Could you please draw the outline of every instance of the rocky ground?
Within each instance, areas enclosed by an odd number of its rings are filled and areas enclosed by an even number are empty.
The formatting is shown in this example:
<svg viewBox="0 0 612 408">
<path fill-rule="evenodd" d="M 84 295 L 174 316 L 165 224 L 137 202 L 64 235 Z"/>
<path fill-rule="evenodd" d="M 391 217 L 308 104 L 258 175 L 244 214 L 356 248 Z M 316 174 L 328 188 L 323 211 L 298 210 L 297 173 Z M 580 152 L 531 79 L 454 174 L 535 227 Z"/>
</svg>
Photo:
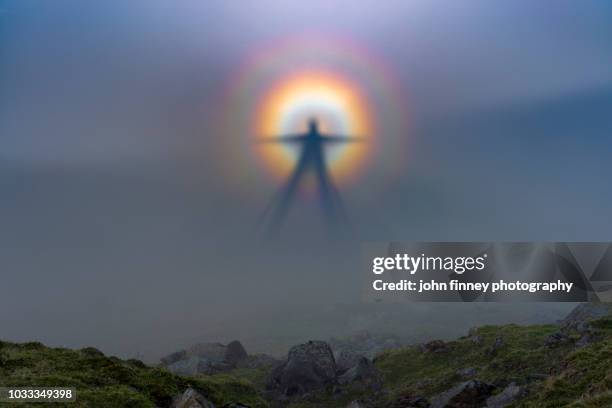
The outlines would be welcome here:
<svg viewBox="0 0 612 408">
<path fill-rule="evenodd" d="M 155 407 L 192 408 L 288 407 L 391 408 L 427 407 L 433 408 L 508 407 L 612 407 L 612 305 L 585 304 L 579 306 L 558 324 L 525 326 L 512 325 L 475 327 L 465 336 L 453 341 L 434 340 L 421 344 L 406 346 L 392 338 L 381 338 L 364 332 L 350 339 L 306 342 L 292 347 L 285 359 L 278 360 L 264 355 L 250 356 L 238 340 L 227 344 L 203 343 L 164 357 L 159 367 L 149 367 L 136 360 L 123 361 L 90 348 L 80 350 L 52 349 L 37 343 L 16 344 L 0 342 L 0 385 L 77 386 L 78 401 L 65 406 L 80 407 Z"/>
</svg>

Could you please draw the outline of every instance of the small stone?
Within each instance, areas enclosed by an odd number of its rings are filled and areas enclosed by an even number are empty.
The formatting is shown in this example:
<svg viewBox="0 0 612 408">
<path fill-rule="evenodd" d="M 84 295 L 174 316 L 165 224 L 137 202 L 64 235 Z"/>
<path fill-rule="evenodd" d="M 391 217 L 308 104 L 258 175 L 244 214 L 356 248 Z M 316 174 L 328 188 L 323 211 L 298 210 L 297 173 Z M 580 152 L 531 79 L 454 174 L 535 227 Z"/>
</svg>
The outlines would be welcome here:
<svg viewBox="0 0 612 408">
<path fill-rule="evenodd" d="M 575 344 L 577 348 L 581 348 L 586 346 L 592 343 L 594 339 L 593 335 L 589 333 L 585 333 Z"/>
<path fill-rule="evenodd" d="M 489 356 L 493 356 L 497 354 L 497 351 L 505 345 L 505 342 L 502 336 L 497 336 L 492 346 L 486 351 Z"/>
<path fill-rule="evenodd" d="M 552 348 L 557 347 L 566 343 L 569 342 L 569 338 L 566 334 L 561 331 L 552 334 L 548 336 L 545 340 L 545 346 Z"/>
<path fill-rule="evenodd" d="M 456 374 L 461 377 L 466 378 L 471 378 L 475 377 L 477 373 L 476 369 L 472 367 L 467 367 L 469 368 L 465 368 L 457 370 Z"/>
<path fill-rule="evenodd" d="M 214 404 L 207 399 L 201 394 L 192 388 L 188 388 L 184 393 L 174 398 L 170 408 L 216 408 Z"/>
<path fill-rule="evenodd" d="M 491 394 L 495 387 L 494 385 L 489 384 L 474 380 L 472 380 L 460 384 L 436 396 L 431 399 L 431 408 L 452 408 L 475 407 L 482 406 L 486 400 Z"/>
<path fill-rule="evenodd" d="M 494 396 L 490 397 L 486 400 L 486 408 L 503 408 L 511 404 L 518 399 L 525 395 L 525 389 L 519 386 L 518 387 L 515 383 L 511 383 L 500 393 Z"/>
</svg>

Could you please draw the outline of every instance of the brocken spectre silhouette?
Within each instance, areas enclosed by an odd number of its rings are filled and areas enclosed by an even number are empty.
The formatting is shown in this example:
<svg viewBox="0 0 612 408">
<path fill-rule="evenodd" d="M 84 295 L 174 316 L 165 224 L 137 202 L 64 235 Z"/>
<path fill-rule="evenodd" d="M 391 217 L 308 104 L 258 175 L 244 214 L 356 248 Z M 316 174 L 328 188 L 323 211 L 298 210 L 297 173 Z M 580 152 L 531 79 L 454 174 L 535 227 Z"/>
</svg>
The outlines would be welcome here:
<svg viewBox="0 0 612 408">
<path fill-rule="evenodd" d="M 318 122 L 314 117 L 308 120 L 308 132 L 301 134 L 284 135 L 259 140 L 263 143 L 281 143 L 299 145 L 301 149 L 297 164 L 285 184 L 272 201 L 262 216 L 259 224 L 265 224 L 267 233 L 271 235 L 277 233 L 285 219 L 296 196 L 298 189 L 308 172 L 313 172 L 317 183 L 318 196 L 325 219 L 329 226 L 337 230 L 340 227 L 348 229 L 349 225 L 347 216 L 338 191 L 333 183 L 326 164 L 324 146 L 332 144 L 359 142 L 362 138 L 322 134 L 319 130 Z"/>
</svg>

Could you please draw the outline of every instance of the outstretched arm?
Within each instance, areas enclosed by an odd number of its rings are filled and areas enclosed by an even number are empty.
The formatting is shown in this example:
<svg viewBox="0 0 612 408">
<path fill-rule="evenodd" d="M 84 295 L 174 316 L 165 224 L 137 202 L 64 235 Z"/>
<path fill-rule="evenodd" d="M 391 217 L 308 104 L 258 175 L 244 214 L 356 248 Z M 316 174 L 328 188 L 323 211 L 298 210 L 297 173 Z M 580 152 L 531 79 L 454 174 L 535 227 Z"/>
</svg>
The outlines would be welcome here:
<svg viewBox="0 0 612 408">
<path fill-rule="evenodd" d="M 335 135 L 331 135 L 324 134 L 322 137 L 323 141 L 331 143 L 347 143 L 364 142 L 365 138 L 361 137 L 345 136 Z"/>
<path fill-rule="evenodd" d="M 289 134 L 290 135 L 283 135 L 272 137 L 261 138 L 256 140 L 259 143 L 299 143 L 305 139 L 306 135 L 301 134 L 297 134 L 293 135 Z"/>
</svg>

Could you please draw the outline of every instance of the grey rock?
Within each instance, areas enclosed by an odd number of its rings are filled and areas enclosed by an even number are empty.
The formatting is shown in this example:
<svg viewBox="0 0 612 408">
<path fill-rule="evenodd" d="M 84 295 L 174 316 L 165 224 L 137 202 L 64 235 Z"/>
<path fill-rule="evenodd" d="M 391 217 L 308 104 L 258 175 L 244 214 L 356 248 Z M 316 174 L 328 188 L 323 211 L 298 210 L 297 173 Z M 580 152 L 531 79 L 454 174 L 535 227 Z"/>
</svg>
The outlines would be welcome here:
<svg viewBox="0 0 612 408">
<path fill-rule="evenodd" d="M 162 358 L 161 359 L 162 364 L 167 366 L 176 362 L 187 358 L 188 356 L 186 350 L 182 350 L 169 354 L 169 355 Z"/>
<path fill-rule="evenodd" d="M 582 335 L 582 337 L 576 342 L 575 346 L 578 348 L 581 348 L 586 346 L 590 344 L 595 340 L 595 336 L 590 333 L 586 333 Z"/>
<path fill-rule="evenodd" d="M 578 322 L 575 326 L 575 330 L 580 333 L 585 333 L 590 331 L 591 329 L 589 322 Z"/>
<path fill-rule="evenodd" d="M 494 385 L 489 384 L 474 380 L 472 380 L 460 384 L 442 393 L 437 395 L 431 399 L 431 408 L 471 408 L 482 407 L 495 388 Z"/>
<path fill-rule="evenodd" d="M 235 365 L 244 360 L 248 358 L 248 354 L 243 346 L 239 341 L 236 340 L 231 342 L 226 346 L 225 351 L 224 358 L 224 362 L 231 365 Z"/>
<path fill-rule="evenodd" d="M 309 342 L 292 347 L 288 354 L 287 361 L 273 370 L 268 381 L 268 389 L 277 391 L 286 396 L 290 396 L 301 395 L 312 391 L 319 390 L 336 383 L 336 367 L 334 357 L 330 346 L 326 343 L 322 341 L 309 341 Z"/>
<path fill-rule="evenodd" d="M 487 351 L 487 355 L 492 356 L 496 355 L 500 348 L 501 349 L 505 344 L 505 342 L 502 336 L 497 336 L 493 344 Z"/>
<path fill-rule="evenodd" d="M 482 344 L 483 340 L 481 336 L 479 335 L 475 335 L 477 336 L 470 337 L 470 339 L 473 343 L 478 344 Z"/>
<path fill-rule="evenodd" d="M 329 343 L 336 355 L 344 351 L 361 356 L 362 355 L 370 359 L 374 359 L 379 354 L 386 350 L 398 348 L 405 345 L 397 336 L 387 335 L 373 334 L 367 331 L 362 331 L 352 336 L 339 339 L 335 338 L 330 339 Z"/>
<path fill-rule="evenodd" d="M 511 404 L 518 399 L 524 396 L 525 392 L 524 388 L 519 386 L 514 383 L 510 383 L 501 393 L 490 397 L 486 400 L 486 408 L 503 408 Z"/>
<path fill-rule="evenodd" d="M 188 388 L 184 393 L 174 398 L 169 408 L 216 408 L 214 404 L 207 399 L 201 394 L 192 388 Z"/>
<path fill-rule="evenodd" d="M 193 346 L 188 349 L 173 353 L 161 359 L 162 364 L 171 372 L 181 375 L 210 374 L 222 372 L 230 370 L 247 361 L 249 357 L 241 343 L 238 341 L 233 341 L 226 346 L 219 343 L 200 343 Z"/>
<path fill-rule="evenodd" d="M 338 378 L 338 384 L 344 385 L 356 382 L 360 382 L 363 384 L 375 389 L 379 389 L 381 385 L 380 375 L 370 360 L 362 356 L 359 360 L 356 365 L 351 368 Z"/>
<path fill-rule="evenodd" d="M 341 375 L 358 364 L 360 360 L 364 356 L 350 350 L 342 350 L 334 355 L 336 363 L 336 367 L 338 375 Z"/>
<path fill-rule="evenodd" d="M 467 367 L 469 368 L 465 368 L 457 370 L 456 374 L 460 377 L 466 378 L 466 379 L 475 377 L 477 373 L 476 369 L 472 367 Z"/>
<path fill-rule="evenodd" d="M 227 349 L 227 346 L 219 343 L 199 343 L 189 348 L 187 351 L 188 356 L 195 356 L 206 359 L 211 362 L 224 362 Z"/>
<path fill-rule="evenodd" d="M 570 339 L 563 331 L 558 331 L 546 337 L 544 344 L 548 347 L 551 348 L 557 347 L 567 343 L 571 340 Z"/>
</svg>

